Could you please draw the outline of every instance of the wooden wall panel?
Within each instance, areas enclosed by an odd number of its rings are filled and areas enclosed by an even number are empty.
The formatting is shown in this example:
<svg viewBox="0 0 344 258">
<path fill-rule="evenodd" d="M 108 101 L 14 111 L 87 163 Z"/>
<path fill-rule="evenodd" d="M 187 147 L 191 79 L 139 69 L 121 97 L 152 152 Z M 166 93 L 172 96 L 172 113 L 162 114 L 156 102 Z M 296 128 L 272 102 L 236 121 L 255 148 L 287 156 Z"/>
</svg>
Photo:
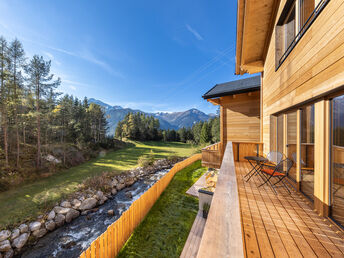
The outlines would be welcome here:
<svg viewBox="0 0 344 258">
<path fill-rule="evenodd" d="M 308 100 L 317 98 L 344 85 L 344 1 L 340 0 L 331 0 L 295 47 L 279 69 L 275 72 L 275 37 L 274 32 L 268 49 L 266 61 L 264 65 L 263 90 L 262 98 L 263 120 L 262 132 L 265 152 L 269 152 L 270 140 L 270 115 L 300 104 Z M 283 8 L 285 1 L 282 1 L 278 11 L 277 20 Z"/>
<path fill-rule="evenodd" d="M 239 94 L 234 96 L 227 96 L 221 98 L 221 105 L 223 109 L 223 131 L 224 143 L 227 143 L 228 141 L 253 142 L 260 142 L 260 92 L 254 92 L 250 93 Z"/>
</svg>

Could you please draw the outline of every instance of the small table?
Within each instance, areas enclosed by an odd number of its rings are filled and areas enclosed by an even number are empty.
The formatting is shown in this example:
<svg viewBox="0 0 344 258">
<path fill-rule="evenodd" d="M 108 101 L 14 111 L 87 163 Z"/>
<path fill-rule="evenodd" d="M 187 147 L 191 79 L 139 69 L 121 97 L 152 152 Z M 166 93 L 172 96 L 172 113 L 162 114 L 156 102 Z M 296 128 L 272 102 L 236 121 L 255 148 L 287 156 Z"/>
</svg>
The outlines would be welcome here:
<svg viewBox="0 0 344 258">
<path fill-rule="evenodd" d="M 244 158 L 251 164 L 252 168 L 244 177 L 244 178 L 248 177 L 249 178 L 245 181 L 247 182 L 250 180 L 253 175 L 258 174 L 261 169 L 263 164 L 268 161 L 268 159 L 264 157 L 258 156 L 245 156 Z"/>
</svg>

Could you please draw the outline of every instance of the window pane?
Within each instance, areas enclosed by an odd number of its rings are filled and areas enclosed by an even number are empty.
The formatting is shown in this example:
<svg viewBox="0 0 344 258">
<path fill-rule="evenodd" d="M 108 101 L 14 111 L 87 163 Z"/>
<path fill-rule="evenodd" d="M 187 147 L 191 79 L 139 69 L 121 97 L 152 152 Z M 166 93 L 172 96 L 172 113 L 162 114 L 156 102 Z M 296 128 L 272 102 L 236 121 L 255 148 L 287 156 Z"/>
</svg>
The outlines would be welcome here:
<svg viewBox="0 0 344 258">
<path fill-rule="evenodd" d="M 305 24 L 306 26 L 306 22 L 311 15 L 315 8 L 315 1 L 313 0 L 300 0 L 300 30 Z"/>
<path fill-rule="evenodd" d="M 295 181 L 296 181 L 296 157 L 297 137 L 297 111 L 290 113 L 287 114 L 287 157 L 292 160 L 294 161 L 293 167 L 289 170 L 288 177 Z"/>
<path fill-rule="evenodd" d="M 332 155 L 332 164 L 331 168 L 332 188 L 331 186 L 332 194 L 332 214 L 333 218 L 339 222 L 340 224 L 344 225 L 344 161 L 344 96 L 340 96 L 333 99 L 332 104 Z"/>
<path fill-rule="evenodd" d="M 302 109 L 301 118 L 301 191 L 306 195 L 313 200 L 314 196 L 314 105 L 310 105 Z"/>
<path fill-rule="evenodd" d="M 279 115 L 277 118 L 277 151 L 283 153 L 283 115 Z"/>
</svg>

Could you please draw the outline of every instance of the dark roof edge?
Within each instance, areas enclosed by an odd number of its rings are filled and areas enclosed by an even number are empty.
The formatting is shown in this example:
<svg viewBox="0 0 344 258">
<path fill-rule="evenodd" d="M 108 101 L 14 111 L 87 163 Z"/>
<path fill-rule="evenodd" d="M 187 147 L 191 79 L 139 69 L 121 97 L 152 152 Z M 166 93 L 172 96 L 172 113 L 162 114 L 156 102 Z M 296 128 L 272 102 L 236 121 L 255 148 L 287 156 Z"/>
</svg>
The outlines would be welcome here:
<svg viewBox="0 0 344 258">
<path fill-rule="evenodd" d="M 204 99 L 209 99 L 218 97 L 227 96 L 238 94 L 251 92 L 255 91 L 259 91 L 261 87 L 260 88 L 260 84 L 259 86 L 241 90 L 227 92 L 215 94 L 207 96 L 206 95 L 210 90 L 201 97 Z M 217 86 L 215 85 L 212 89 Z"/>
</svg>

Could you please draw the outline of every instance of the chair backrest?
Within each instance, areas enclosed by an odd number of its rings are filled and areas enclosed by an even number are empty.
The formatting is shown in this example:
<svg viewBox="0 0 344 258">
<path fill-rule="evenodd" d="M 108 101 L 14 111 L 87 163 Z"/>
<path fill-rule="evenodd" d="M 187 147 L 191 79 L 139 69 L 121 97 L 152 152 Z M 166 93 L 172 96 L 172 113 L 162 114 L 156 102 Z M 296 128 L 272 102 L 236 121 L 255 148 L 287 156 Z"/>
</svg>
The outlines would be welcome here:
<svg viewBox="0 0 344 258">
<path fill-rule="evenodd" d="M 291 168 L 293 167 L 294 161 L 288 158 L 285 159 L 281 161 L 276 165 L 275 170 L 276 171 L 280 173 L 285 174 L 287 176 Z"/>
<path fill-rule="evenodd" d="M 292 152 L 292 157 L 294 162 L 297 163 L 297 156 L 295 152 L 293 154 Z M 307 164 L 301 159 L 301 165 L 304 166 Z"/>
<path fill-rule="evenodd" d="M 267 157 L 266 157 L 268 160 L 277 164 L 279 164 L 283 158 L 283 154 L 279 152 L 275 151 L 270 151 L 267 155 Z"/>
</svg>

